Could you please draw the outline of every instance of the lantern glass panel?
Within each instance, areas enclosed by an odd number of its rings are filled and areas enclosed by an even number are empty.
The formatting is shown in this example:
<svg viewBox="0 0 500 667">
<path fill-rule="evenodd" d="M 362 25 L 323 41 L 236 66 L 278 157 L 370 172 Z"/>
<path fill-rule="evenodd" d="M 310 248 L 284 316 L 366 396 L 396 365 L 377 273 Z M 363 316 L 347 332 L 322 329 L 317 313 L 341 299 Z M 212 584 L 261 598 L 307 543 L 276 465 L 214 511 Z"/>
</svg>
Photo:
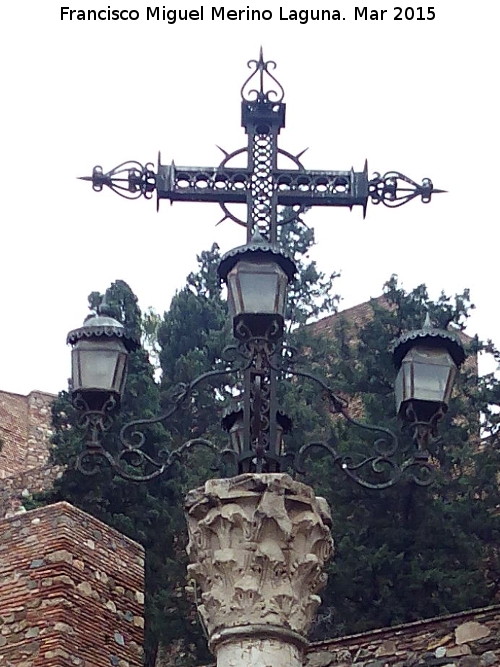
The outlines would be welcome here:
<svg viewBox="0 0 500 667">
<path fill-rule="evenodd" d="M 283 315 L 285 306 L 286 290 L 288 279 L 285 273 L 278 264 L 271 262 L 261 262 L 239 261 L 229 273 L 227 277 L 231 308 L 233 316 L 245 313 L 279 314 Z"/>
<path fill-rule="evenodd" d="M 117 338 L 109 338 L 105 339 L 84 339 L 77 342 L 72 350 L 72 369 L 73 391 L 90 391 L 94 390 L 121 393 L 125 381 L 127 360 L 128 353 L 123 342 Z"/>
<path fill-rule="evenodd" d="M 438 349 L 422 346 L 418 346 L 411 349 L 403 360 L 396 381 L 395 389 L 398 412 L 402 403 L 409 400 L 418 400 L 448 405 L 456 373 L 456 365 L 448 352 L 444 349 Z"/>
<path fill-rule="evenodd" d="M 244 451 L 244 428 L 242 420 L 238 419 L 229 431 L 230 439 L 233 451 L 237 452 L 238 455 Z"/>
</svg>

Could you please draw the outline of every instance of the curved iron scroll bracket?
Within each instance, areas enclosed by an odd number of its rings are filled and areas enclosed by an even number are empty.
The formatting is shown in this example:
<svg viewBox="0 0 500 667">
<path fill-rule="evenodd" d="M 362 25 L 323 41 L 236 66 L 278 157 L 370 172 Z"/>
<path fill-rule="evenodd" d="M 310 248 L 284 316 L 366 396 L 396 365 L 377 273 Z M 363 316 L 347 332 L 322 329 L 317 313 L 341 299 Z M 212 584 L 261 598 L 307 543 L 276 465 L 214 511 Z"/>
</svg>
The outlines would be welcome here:
<svg viewBox="0 0 500 667">
<path fill-rule="evenodd" d="M 233 367 L 210 371 L 201 374 L 188 384 L 180 383 L 175 386 L 170 396 L 170 407 L 162 414 L 153 418 L 132 420 L 121 428 L 119 436 L 120 451 L 114 456 L 103 447 L 102 437 L 111 428 L 119 402 L 111 396 L 100 409 L 94 409 L 88 405 L 81 393 L 77 392 L 72 397 L 73 405 L 81 412 L 78 425 L 86 431 L 87 437 L 84 450 L 79 453 L 76 460 L 76 466 L 83 474 L 92 475 L 100 469 L 102 463 L 109 465 L 116 474 L 125 479 L 139 482 L 151 480 L 163 474 L 175 463 L 180 461 L 185 454 L 201 446 L 211 450 L 218 456 L 214 470 L 223 469 L 226 465 L 227 451 L 219 452 L 216 446 L 208 440 L 203 438 L 190 439 L 173 450 L 162 448 L 154 458 L 143 449 L 147 438 L 142 428 L 160 423 L 166 423 L 193 395 L 199 385 L 211 379 L 234 375 L 245 370 L 252 362 L 242 346 L 227 346 L 221 355 L 228 364 L 240 358 L 243 362 Z M 140 473 L 145 467 L 152 471 L 145 474 Z"/>
<path fill-rule="evenodd" d="M 275 366 L 274 370 L 309 380 L 319 386 L 328 400 L 333 414 L 339 414 L 354 427 L 379 435 L 373 442 L 373 454 L 369 456 L 338 452 L 334 444 L 316 441 L 303 445 L 293 459 L 293 468 L 300 474 L 306 474 L 306 459 L 314 449 L 320 449 L 329 454 L 333 461 L 345 474 L 362 487 L 370 489 L 384 489 L 395 485 L 404 477 L 421 486 L 429 486 L 433 480 L 433 468 L 429 460 L 428 452 L 421 447 L 422 443 L 428 444 L 430 435 L 434 432 L 435 424 L 416 422 L 408 427 L 412 430 L 411 445 L 403 447 L 394 432 L 386 427 L 365 423 L 352 418 L 348 412 L 348 402 L 337 394 L 321 379 L 311 373 L 294 369 L 293 364 L 294 349 L 288 348 L 289 364 L 285 367 Z M 404 461 L 399 463 L 396 458 L 399 453 L 406 454 Z M 368 473 L 370 480 L 362 475 Z M 415 451 L 409 453 L 411 446 Z"/>
</svg>

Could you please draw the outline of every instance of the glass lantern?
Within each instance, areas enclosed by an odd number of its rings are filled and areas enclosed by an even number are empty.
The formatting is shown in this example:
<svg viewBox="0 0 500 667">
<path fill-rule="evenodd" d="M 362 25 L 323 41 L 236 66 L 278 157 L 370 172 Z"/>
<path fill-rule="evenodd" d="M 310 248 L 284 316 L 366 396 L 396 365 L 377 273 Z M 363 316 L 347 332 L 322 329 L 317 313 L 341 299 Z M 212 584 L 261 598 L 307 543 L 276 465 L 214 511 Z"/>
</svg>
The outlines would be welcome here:
<svg viewBox="0 0 500 667">
<path fill-rule="evenodd" d="M 72 345 L 72 396 L 78 395 L 85 401 L 90 409 L 102 409 L 107 400 L 112 397 L 119 402 L 125 385 L 129 352 L 137 346 L 138 342 L 132 337 L 125 335 L 124 327 L 115 319 L 105 315 L 98 314 L 88 317 L 81 328 L 71 331 L 68 335 L 67 342 Z"/>
<path fill-rule="evenodd" d="M 252 242 L 231 251 L 223 257 L 219 266 L 219 276 L 227 284 L 229 309 L 233 320 L 233 331 L 236 338 L 242 339 L 254 336 L 274 339 L 282 336 L 283 331 L 286 303 L 287 287 L 296 272 L 295 264 L 274 245 L 266 242 L 260 237 L 255 237 Z"/>
<path fill-rule="evenodd" d="M 394 359 L 398 372 L 395 383 L 396 409 L 398 416 L 406 421 L 430 422 L 437 419 L 447 411 L 458 369 L 465 359 L 465 353 L 462 345 L 457 336 L 445 330 L 433 328 L 428 324 L 424 328 L 401 336 L 396 343 L 394 350 Z"/>
</svg>

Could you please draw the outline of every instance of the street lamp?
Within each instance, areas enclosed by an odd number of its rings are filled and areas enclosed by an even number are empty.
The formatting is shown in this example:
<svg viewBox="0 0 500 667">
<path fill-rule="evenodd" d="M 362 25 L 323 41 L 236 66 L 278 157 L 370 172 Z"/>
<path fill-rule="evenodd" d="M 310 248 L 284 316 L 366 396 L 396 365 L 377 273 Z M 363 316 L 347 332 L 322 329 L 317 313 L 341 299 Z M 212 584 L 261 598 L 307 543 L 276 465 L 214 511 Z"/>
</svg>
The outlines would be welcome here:
<svg viewBox="0 0 500 667">
<path fill-rule="evenodd" d="M 97 165 L 88 178 L 96 192 L 106 187 L 127 198 L 151 197 L 156 190 L 158 200 L 218 202 L 224 217 L 246 227 L 246 243 L 223 255 L 218 271 L 220 279 L 226 284 L 235 342 L 223 350 L 221 366 L 173 389 L 169 407 L 158 417 L 134 419 L 121 427 L 118 452 L 111 454 L 103 444 L 103 433 L 109 429 L 124 387 L 127 355 L 137 344 L 103 308 L 67 337 L 73 348 L 73 403 L 80 413 L 80 424 L 88 433 L 86 445 L 77 458 L 77 468 L 92 474 L 103 459 L 122 477 L 142 482 L 164 474 L 188 450 L 198 446 L 211 448 L 227 478 L 208 480 L 203 487 L 190 491 L 186 502 L 189 538 L 190 574 L 202 591 L 197 607 L 219 666 L 267 664 L 301 667 L 307 632 L 320 599 L 316 593 L 326 583 L 322 568 L 332 552 L 331 519 L 326 502 L 305 485 L 292 479 L 287 472 L 305 473 L 310 452 L 317 448 L 329 454 L 342 473 L 367 489 L 384 489 L 405 478 L 423 486 L 432 482 L 432 469 L 427 450 L 450 398 L 454 376 L 466 356 L 459 340 L 449 332 L 426 325 L 420 330 L 401 335 L 395 347 L 397 411 L 411 433 L 413 446 L 400 448 L 398 436 L 390 429 L 360 422 L 350 415 L 347 401 L 332 390 L 324 380 L 299 367 L 295 353 L 284 340 L 286 291 L 296 272 L 294 262 L 281 251 L 278 228 L 295 220 L 305 209 L 314 206 L 360 207 L 365 214 L 368 201 L 394 209 L 418 197 L 426 204 L 437 191 L 428 178 L 420 185 L 397 171 L 369 178 L 366 162 L 363 171 L 306 171 L 300 157 L 278 147 L 278 136 L 285 123 L 284 90 L 272 73 L 277 63 L 264 60 L 261 49 L 259 58 L 248 63 L 252 71 L 242 88 L 242 123 L 248 138 L 247 147 L 228 153 L 218 167 L 181 167 L 159 163 L 156 171 L 151 163 L 126 162 L 107 172 Z M 369 453 L 360 457 L 337 450 L 335 441 L 305 443 L 295 455 L 286 451 L 284 438 L 293 422 L 280 408 L 277 398 L 278 381 L 311 381 L 327 401 L 331 412 L 374 437 Z M 144 449 L 146 428 L 169 420 L 182 406 L 194 403 L 199 385 L 214 379 L 237 378 L 238 393 L 222 418 L 222 426 L 229 435 L 229 444 L 221 451 L 209 440 L 199 437 L 185 441 L 180 447 L 152 454 Z M 230 166 L 233 159 L 246 153 L 247 165 L 243 168 Z M 246 204 L 246 214 L 240 217 L 231 206 Z M 294 168 L 284 169 L 278 159 L 286 158 Z"/>
<path fill-rule="evenodd" d="M 363 171 L 311 171 L 304 168 L 299 157 L 278 147 L 278 136 L 285 123 L 284 90 L 272 73 L 277 64 L 264 60 L 261 49 L 259 59 L 248 62 L 252 72 L 242 87 L 242 124 L 248 137 L 248 146 L 225 155 L 218 168 L 184 167 L 159 164 L 156 173 L 151 163 L 127 162 L 106 173 L 99 165 L 88 178 L 97 192 L 106 186 L 126 198 L 151 197 L 155 190 L 158 198 L 172 201 L 208 201 L 220 203 L 224 216 L 246 227 L 247 243 L 226 253 L 219 264 L 219 277 L 227 286 L 229 307 L 236 344 L 228 346 L 222 370 L 210 370 L 174 391 L 172 404 L 165 413 L 153 419 L 138 419 L 123 427 L 120 436 L 123 452 L 115 459 L 99 445 L 99 432 L 109 428 L 108 415 L 118 406 L 125 379 L 126 354 L 137 344 L 125 336 L 119 323 L 100 312 L 67 337 L 73 348 L 73 400 L 94 432 L 77 464 L 89 463 L 89 451 L 111 462 L 117 473 L 128 478 L 149 479 L 162 473 L 178 458 L 179 450 L 157 459 L 141 450 L 145 439 L 141 427 L 168 420 L 180 406 L 191 400 L 196 388 L 210 377 L 241 376 L 240 408 L 222 422 L 230 436 L 230 445 L 219 454 L 235 472 L 277 472 L 294 469 L 302 472 L 311 448 L 319 447 L 328 452 L 343 471 L 358 482 L 371 488 L 392 486 L 404 473 L 422 484 L 429 482 L 429 464 L 423 455 L 422 438 L 415 444 L 419 454 L 396 464 L 398 437 L 388 429 L 361 423 L 350 416 L 346 400 L 335 394 L 323 380 L 296 367 L 292 352 L 283 340 L 287 288 L 297 271 L 293 260 L 285 255 L 279 244 L 278 227 L 298 218 L 302 211 L 312 206 L 360 206 L 365 214 L 368 201 L 394 208 L 418 197 L 426 204 L 437 191 L 428 178 L 420 185 L 398 172 L 377 173 L 369 180 L 366 163 Z M 402 335 L 395 349 L 395 360 L 399 372 L 396 382 L 398 412 L 403 421 L 426 439 L 436 434 L 436 424 L 447 405 L 455 372 L 465 358 L 460 342 L 449 333 L 426 327 L 421 331 Z M 376 435 L 371 455 L 355 463 L 350 456 L 339 453 L 331 443 L 306 443 L 294 458 L 282 447 L 282 436 L 292 422 L 281 411 L 277 401 L 277 382 L 286 375 L 314 382 L 327 398 L 332 412 L 342 415 L 348 422 Z M 198 444 L 216 449 L 208 440 L 198 437 L 181 445 L 182 452 Z M 247 168 L 232 167 L 230 162 L 244 152 L 247 156 Z M 235 204 L 246 204 L 247 216 L 241 219 L 230 207 Z M 284 156 L 294 167 L 286 170 L 278 162 Z M 152 470 L 142 475 L 129 464 L 138 469 L 144 463 Z M 363 470 L 370 470 L 370 480 L 363 479 Z M 374 483 L 373 474 L 383 476 Z"/>
<path fill-rule="evenodd" d="M 98 309 L 97 313 L 88 316 L 85 320 L 83 326 L 68 333 L 67 342 L 73 346 L 72 353 L 72 373 L 71 388 L 73 395 L 77 396 L 87 404 L 91 409 L 104 410 L 106 405 L 110 400 L 119 403 L 125 385 L 127 373 L 128 354 L 139 346 L 139 341 L 132 336 L 127 335 L 122 324 L 111 316 L 103 303 Z"/>
<path fill-rule="evenodd" d="M 402 335 L 395 342 L 393 348 L 393 360 L 398 371 L 395 383 L 396 412 L 405 425 L 412 429 L 414 439 L 420 452 L 426 453 L 430 436 L 437 436 L 437 425 L 448 409 L 453 387 L 458 370 L 465 360 L 465 353 L 462 345 L 457 336 L 451 332 L 433 327 L 428 314 L 422 328 Z"/>
<path fill-rule="evenodd" d="M 281 338 L 284 326 L 287 288 L 296 273 L 296 267 L 293 261 L 282 253 L 277 244 L 269 244 L 257 231 L 251 242 L 230 251 L 223 256 L 218 269 L 219 277 L 227 284 L 229 309 L 233 322 L 233 332 L 236 339 L 243 340 L 251 337 L 262 336 L 271 339 Z"/>
</svg>

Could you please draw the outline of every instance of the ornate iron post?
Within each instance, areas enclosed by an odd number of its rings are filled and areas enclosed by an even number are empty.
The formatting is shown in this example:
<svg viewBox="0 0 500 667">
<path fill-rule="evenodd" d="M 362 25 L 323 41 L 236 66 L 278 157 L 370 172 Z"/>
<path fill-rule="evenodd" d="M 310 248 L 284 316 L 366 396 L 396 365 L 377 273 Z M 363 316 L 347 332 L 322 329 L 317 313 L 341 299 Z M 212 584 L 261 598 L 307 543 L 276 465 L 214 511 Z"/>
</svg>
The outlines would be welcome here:
<svg viewBox="0 0 500 667">
<path fill-rule="evenodd" d="M 158 207 L 160 200 L 179 201 L 218 202 L 224 212 L 221 221 L 229 219 L 245 227 L 247 245 L 226 254 L 221 263 L 220 278 L 226 280 L 236 252 L 251 254 L 258 244 L 271 254 L 280 255 L 278 226 L 293 222 L 305 209 L 315 206 L 361 207 L 365 216 L 368 201 L 390 207 L 398 207 L 417 197 L 427 204 L 434 193 L 443 192 L 434 188 L 430 179 L 424 178 L 421 185 L 398 172 L 377 173 L 369 180 L 366 162 L 363 171 L 317 171 L 305 169 L 300 159 L 302 154 L 294 155 L 278 146 L 279 132 L 285 127 L 286 107 L 283 88 L 273 74 L 277 64 L 273 61 L 265 61 L 261 50 L 258 59 L 248 61 L 248 67 L 252 70 L 241 89 L 241 121 L 247 136 L 247 146 L 230 153 L 223 150 L 224 158 L 218 167 L 179 167 L 172 163 L 164 166 L 159 158 L 156 172 L 152 163 L 126 162 L 107 172 L 100 166 L 94 167 L 92 176 L 82 178 L 93 183 L 93 190 L 100 191 L 106 186 L 125 198 L 151 198 L 156 191 Z M 271 451 L 277 436 L 277 420 L 276 387 L 281 336 L 271 335 L 269 330 L 238 335 L 240 353 L 244 359 L 243 428 L 244 453 L 238 460 L 239 471 L 280 471 L 280 451 Z M 232 160 L 243 154 L 247 156 L 246 168 L 231 167 Z M 232 204 L 246 204 L 246 217 L 240 217 L 230 208 Z M 293 164 L 293 168 L 283 168 L 279 163 L 281 159 Z M 289 280 L 293 275 L 293 269 L 288 269 Z"/>
<path fill-rule="evenodd" d="M 119 386 L 126 370 L 126 355 L 135 342 L 125 340 L 118 322 L 97 316 L 69 335 L 76 361 L 74 403 L 83 413 L 82 422 L 92 433 L 76 464 L 90 474 L 102 458 L 123 478 L 145 481 L 164 473 L 187 450 L 199 445 L 212 448 L 224 462 L 231 458 L 235 477 L 212 480 L 189 494 L 186 503 L 189 535 L 190 574 L 201 594 L 197 604 L 219 667 L 267 667 L 302 667 L 306 635 L 320 599 L 317 594 L 326 581 L 322 569 L 333 550 L 329 511 L 324 500 L 315 496 L 311 488 L 292 479 L 285 471 L 305 472 L 305 460 L 312 447 L 325 450 L 344 474 L 366 488 L 379 489 L 392 486 L 404 476 L 420 485 L 428 485 L 433 477 L 426 445 L 437 435 L 437 423 L 447 407 L 454 375 L 466 356 L 454 335 L 429 326 L 400 338 L 394 352 L 398 369 L 398 410 L 413 434 L 413 446 L 403 450 L 404 461 L 396 460 L 399 444 L 396 434 L 383 427 L 360 423 L 349 415 L 347 401 L 335 393 L 325 382 L 306 371 L 295 369 L 293 354 L 283 343 L 286 290 L 295 273 L 295 265 L 280 249 L 279 227 L 296 219 L 304 209 L 315 206 L 361 207 L 364 216 L 368 201 L 395 208 L 418 196 L 426 204 L 437 191 L 428 178 L 420 185 L 396 171 L 368 178 L 367 166 L 361 171 L 306 171 L 299 158 L 278 147 L 278 136 L 285 123 L 284 90 L 274 76 L 275 62 L 264 60 L 261 50 L 259 58 L 248 63 L 252 71 L 242 88 L 242 123 L 248 138 L 247 146 L 226 155 L 218 167 L 176 167 L 127 162 L 106 173 L 97 165 L 88 179 L 98 192 L 106 186 L 126 198 L 150 197 L 156 192 L 157 200 L 219 202 L 225 218 L 246 227 L 246 244 L 225 253 L 219 267 L 219 277 L 227 283 L 236 344 L 226 347 L 224 368 L 205 372 L 187 385 L 177 385 L 172 404 L 163 415 L 146 419 L 135 419 L 121 428 L 121 451 L 114 457 L 102 447 L 100 435 L 112 423 L 103 410 L 110 389 L 114 405 L 119 405 Z M 375 437 L 368 456 L 340 453 L 333 442 L 315 442 L 304 444 L 293 458 L 282 451 L 281 434 L 290 429 L 290 419 L 279 411 L 276 398 L 277 377 L 282 373 L 313 382 L 329 403 L 330 411 Z M 230 436 L 230 445 L 221 452 L 205 438 L 190 439 L 173 451 L 164 450 L 153 455 L 143 450 L 146 427 L 169 419 L 179 407 L 192 400 L 197 387 L 206 380 L 230 375 L 243 376 L 243 391 L 222 421 Z M 98 361 L 103 335 L 111 338 L 122 373 L 115 377 L 116 363 Z M 246 205 L 246 218 L 240 218 L 230 207 L 233 203 Z M 231 161 L 246 153 L 246 168 L 231 167 Z M 294 168 L 283 168 L 279 163 L 284 157 Z M 94 406 L 96 393 L 101 403 Z"/>
</svg>

